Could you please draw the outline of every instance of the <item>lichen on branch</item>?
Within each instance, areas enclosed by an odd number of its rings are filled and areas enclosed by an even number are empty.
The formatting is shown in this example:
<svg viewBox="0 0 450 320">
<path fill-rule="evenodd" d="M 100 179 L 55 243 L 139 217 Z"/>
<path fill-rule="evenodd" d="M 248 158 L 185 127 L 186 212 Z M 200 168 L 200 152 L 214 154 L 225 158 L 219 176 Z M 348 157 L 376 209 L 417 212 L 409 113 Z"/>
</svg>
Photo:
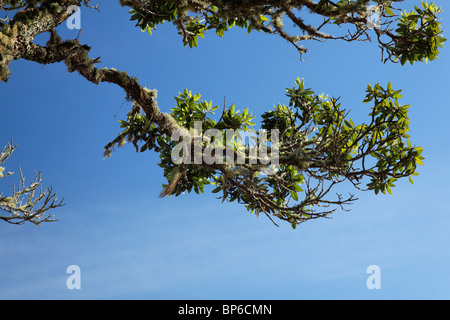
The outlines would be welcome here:
<svg viewBox="0 0 450 320">
<path fill-rule="evenodd" d="M 23 224 L 27 222 L 31 223 L 37 226 L 45 222 L 52 222 L 57 220 L 49 211 L 59 207 L 63 206 L 63 200 L 58 201 L 54 192 L 49 188 L 43 189 L 41 186 L 43 179 L 40 173 L 36 173 L 34 179 L 30 184 L 26 184 L 24 176 L 20 167 L 18 167 L 20 178 L 18 186 L 14 186 L 10 195 L 4 195 L 4 192 L 0 193 L 0 220 L 4 221 L 11 224 Z M 5 173 L 6 168 L 1 166 L 5 163 L 16 148 L 10 141 L 3 149 L 0 153 L 0 179 L 10 176 L 14 173 L 10 172 Z"/>
</svg>

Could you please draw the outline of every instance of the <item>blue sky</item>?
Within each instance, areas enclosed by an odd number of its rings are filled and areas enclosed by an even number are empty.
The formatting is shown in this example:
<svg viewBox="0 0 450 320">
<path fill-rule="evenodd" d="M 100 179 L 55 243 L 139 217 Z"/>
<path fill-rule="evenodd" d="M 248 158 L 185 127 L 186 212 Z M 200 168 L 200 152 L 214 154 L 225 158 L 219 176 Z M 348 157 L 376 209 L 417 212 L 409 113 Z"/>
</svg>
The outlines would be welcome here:
<svg viewBox="0 0 450 320">
<path fill-rule="evenodd" d="M 174 104 L 173 96 L 187 88 L 218 105 L 235 103 L 238 109 L 248 108 L 257 116 L 278 102 L 287 103 L 285 88 L 293 86 L 297 77 L 306 78 L 306 87 L 340 98 L 354 120 L 365 121 L 369 106 L 361 103 L 368 84 L 392 82 L 393 87 L 403 89 L 402 103 L 410 104 L 411 142 L 424 147 L 425 164 L 411 186 L 407 180 L 399 182 L 391 195 L 380 195 L 352 190 L 360 200 L 353 204 L 349 213 L 338 211 L 331 218 L 307 222 L 294 230 L 287 224 L 277 228 L 264 216 L 256 218 L 238 204 L 222 203 L 209 193 L 160 199 L 158 195 L 164 180 L 156 152 L 136 154 L 131 146 L 118 149 L 109 160 L 102 157 L 103 148 L 119 131 L 118 120 L 125 118 L 129 108 L 122 89 L 110 84 L 93 85 L 77 74 L 69 74 L 64 63 L 46 66 L 15 60 L 11 66 L 12 76 L 7 84 L 0 84 L 1 106 L 0 137 L 5 145 L 12 137 L 18 147 L 7 163 L 7 170 L 16 171 L 19 163 L 26 177 L 32 179 L 35 169 L 43 172 L 45 186 L 50 184 L 67 205 L 53 212 L 61 221 L 36 227 L 30 225 L 18 226 L 0 223 L 0 299 L 449 299 L 450 217 L 447 200 L 450 188 L 446 182 L 449 178 L 448 119 L 450 115 L 447 93 L 450 89 L 450 53 L 447 47 L 442 49 L 439 60 L 407 66 L 380 63 L 380 51 L 375 44 L 332 42 L 306 44 L 309 50 L 306 62 L 300 62 L 296 49 L 280 38 L 235 29 L 220 38 L 211 32 L 195 49 L 184 48 L 172 25 L 161 26 L 151 37 L 135 28 L 127 13 L 116 1 L 101 2 L 101 12 L 83 8 L 81 41 L 92 46 L 90 57 L 102 56 L 100 66 L 113 67 L 138 77 L 143 85 L 158 89 L 158 104 L 166 113 Z M 79 265 L 81 270 L 81 290 L 69 290 L 66 286 L 68 265 Z M 379 265 L 381 272 L 381 290 L 369 290 L 366 285 L 369 265 Z M 62 25 L 59 30 L 65 38 L 77 38 L 78 32 Z M 444 5 L 443 30 L 449 29 L 450 16 Z M 11 180 L 0 182 L 1 190 L 9 193 Z M 48 35 L 36 39 L 46 42 Z"/>
</svg>

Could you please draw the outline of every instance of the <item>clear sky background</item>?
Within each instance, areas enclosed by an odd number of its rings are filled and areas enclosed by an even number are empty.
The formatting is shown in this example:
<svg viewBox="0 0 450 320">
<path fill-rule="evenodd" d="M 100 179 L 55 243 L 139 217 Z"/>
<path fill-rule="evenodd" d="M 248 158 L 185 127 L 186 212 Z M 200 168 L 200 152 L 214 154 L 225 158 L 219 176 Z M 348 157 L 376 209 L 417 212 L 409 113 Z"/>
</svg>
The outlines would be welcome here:
<svg viewBox="0 0 450 320">
<path fill-rule="evenodd" d="M 138 77 L 142 85 L 158 89 L 158 104 L 165 113 L 174 105 L 173 96 L 186 88 L 221 106 L 226 95 L 227 105 L 234 103 L 238 109 L 248 108 L 257 116 L 278 102 L 289 103 L 284 90 L 293 86 L 297 77 L 306 78 L 306 87 L 340 98 L 354 120 L 368 120 L 369 104 L 362 104 L 367 86 L 378 82 L 385 87 L 390 80 L 394 89 L 403 89 L 402 103 L 410 105 L 411 143 L 424 147 L 424 163 L 412 186 L 407 180 L 398 182 L 391 195 L 381 195 L 349 189 L 341 192 L 353 192 L 360 200 L 353 204 L 349 213 L 339 211 L 329 219 L 319 219 L 302 224 L 295 230 L 283 222 L 278 229 L 264 215 L 257 218 L 246 211 L 243 205 L 223 203 L 208 192 L 203 195 L 190 194 L 162 199 L 158 197 L 164 179 L 156 152 L 136 153 L 131 145 L 119 149 L 108 159 L 103 158 L 103 148 L 120 130 L 118 120 L 125 118 L 130 106 L 125 102 L 123 89 L 107 84 L 93 85 L 76 73 L 70 74 L 63 63 L 45 66 L 23 61 L 12 61 L 10 82 L 0 84 L 0 141 L 3 146 L 12 138 L 18 147 L 6 164 L 7 170 L 16 171 L 19 163 L 26 177 L 32 178 L 36 169 L 43 172 L 45 186 L 51 185 L 67 205 L 53 212 L 61 221 L 36 227 L 31 225 L 15 226 L 0 222 L 0 299 L 450 299 L 450 260 L 449 159 L 449 129 L 450 53 L 447 47 L 442 49 L 439 60 L 407 66 L 380 63 L 380 51 L 376 44 L 336 42 L 308 43 L 307 61 L 301 63 L 296 49 L 280 38 L 238 29 L 228 31 L 221 39 L 211 31 L 196 49 L 185 48 L 173 25 L 162 25 L 151 37 L 135 28 L 127 13 L 115 0 L 100 3 L 101 12 L 82 7 L 81 42 L 92 46 L 90 57 L 102 56 L 100 67 L 113 67 Z M 66 286 L 68 265 L 78 265 L 81 269 L 81 290 L 69 290 Z M 381 271 L 381 290 L 368 290 L 366 268 L 377 264 Z M 449 30 L 450 17 L 447 2 L 442 1 L 444 30 Z M 7 193 L 19 176 L 0 180 L 1 190 Z M 64 24 L 59 29 L 64 38 L 76 38 L 79 30 L 68 30 Z M 45 42 L 49 37 L 45 35 L 36 40 Z M 421 3 L 409 0 L 407 6 Z"/>
</svg>

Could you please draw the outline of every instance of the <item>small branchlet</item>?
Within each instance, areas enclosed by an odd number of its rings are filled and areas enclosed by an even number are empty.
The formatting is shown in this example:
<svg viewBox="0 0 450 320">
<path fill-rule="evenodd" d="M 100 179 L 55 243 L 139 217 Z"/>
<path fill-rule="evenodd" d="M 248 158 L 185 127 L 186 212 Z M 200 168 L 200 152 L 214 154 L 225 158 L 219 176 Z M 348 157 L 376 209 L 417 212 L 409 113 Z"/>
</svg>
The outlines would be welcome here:
<svg viewBox="0 0 450 320">
<path fill-rule="evenodd" d="M 45 222 L 50 222 L 57 221 L 53 215 L 48 212 L 51 210 L 63 206 L 63 200 L 58 201 L 51 187 L 43 189 L 41 186 L 43 178 L 40 172 L 36 173 L 32 182 L 28 184 L 25 183 L 25 178 L 19 165 L 19 169 L 20 178 L 18 186 L 13 186 L 12 195 L 5 196 L 0 192 L 0 212 L 0 220 L 4 221 L 11 224 L 23 224 L 27 222 L 31 223 L 37 226 Z M 3 149 L 0 155 L 0 165 L 4 164 L 16 147 L 11 142 Z M 4 173 L 5 168 L 0 166 L 0 179 L 13 174 L 12 172 Z"/>
</svg>

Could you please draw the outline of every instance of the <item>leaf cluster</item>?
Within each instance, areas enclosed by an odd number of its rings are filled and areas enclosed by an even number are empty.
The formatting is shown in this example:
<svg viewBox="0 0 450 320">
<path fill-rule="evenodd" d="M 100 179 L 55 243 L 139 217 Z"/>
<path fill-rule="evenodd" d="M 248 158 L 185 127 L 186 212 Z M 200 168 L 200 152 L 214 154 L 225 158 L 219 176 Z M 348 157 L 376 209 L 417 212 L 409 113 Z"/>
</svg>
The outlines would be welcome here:
<svg viewBox="0 0 450 320">
<path fill-rule="evenodd" d="M 242 28 L 247 28 L 249 32 L 252 30 L 251 21 L 243 17 L 236 17 L 234 18 L 218 15 L 218 7 L 212 4 L 201 7 L 195 6 L 195 3 L 189 4 L 185 2 L 155 0 L 157 1 L 147 1 L 145 6 L 134 6 L 130 11 L 132 21 L 136 20 L 136 26 L 140 27 L 142 31 L 146 31 L 151 35 L 153 30 L 157 29 L 157 25 L 162 24 L 167 21 L 175 24 L 183 38 L 184 45 L 192 48 L 198 46 L 198 38 L 205 38 L 205 33 L 209 30 L 214 30 L 221 38 L 226 30 L 235 26 Z"/>
<path fill-rule="evenodd" d="M 261 213 L 287 221 L 293 226 L 308 220 L 326 216 L 337 210 L 332 206 L 343 207 L 357 199 L 351 193 L 347 198 L 338 193 L 335 199 L 329 196 L 336 185 L 348 180 L 359 190 L 372 190 L 376 193 L 390 193 L 395 181 L 402 178 L 417 175 L 417 166 L 422 164 L 422 148 L 411 145 L 408 134 L 409 130 L 408 105 L 400 105 L 401 90 L 394 90 L 390 82 L 385 89 L 379 84 L 367 86 L 367 94 L 363 102 L 372 104 L 369 121 L 355 124 L 338 100 L 315 92 L 304 85 L 304 80 L 297 78 L 295 86 L 285 91 L 290 103 L 277 105 L 263 114 L 261 128 L 269 131 L 276 128 L 279 134 L 278 163 L 276 167 L 249 162 L 252 145 L 243 144 L 238 136 L 231 144 L 224 143 L 224 148 L 231 148 L 236 154 L 243 148 L 244 162 L 225 162 L 225 152 L 217 163 L 195 163 L 193 158 L 182 164 L 173 162 L 172 151 L 180 141 L 174 141 L 155 126 L 137 109 L 129 114 L 127 121 L 120 121 L 124 129 L 122 136 L 130 135 L 140 152 L 153 149 L 159 152 L 160 163 L 168 182 L 163 187 L 168 188 L 176 175 L 177 181 L 170 193 L 177 196 L 187 191 L 204 192 L 207 185 L 214 185 L 213 192 L 223 201 L 243 203 L 249 211 L 257 216 Z M 220 116 L 213 117 L 220 106 L 213 106 L 212 102 L 202 100 L 201 96 L 186 89 L 175 98 L 176 105 L 170 111 L 177 124 L 193 132 L 196 120 L 202 124 L 202 135 L 210 129 L 231 129 L 254 134 L 255 140 L 264 140 L 268 149 L 272 151 L 271 137 L 262 138 L 255 128 L 254 117 L 246 109 L 242 112 L 236 110 L 235 105 L 223 110 Z M 214 141 L 203 139 L 201 145 L 203 153 Z"/>
<path fill-rule="evenodd" d="M 213 30 L 220 36 L 234 26 L 247 29 L 249 33 L 254 30 L 277 35 L 294 45 L 301 55 L 308 50 L 299 44 L 306 40 L 315 40 L 371 41 L 371 28 L 370 17 L 375 7 L 381 19 L 373 31 L 383 51 L 389 55 L 385 62 L 389 60 L 400 63 L 434 60 L 446 39 L 442 35 L 443 31 L 439 19 L 442 9 L 433 3 L 422 2 L 422 7 L 415 6 L 411 12 L 396 14 L 395 3 L 404 0 L 377 0 L 375 5 L 371 5 L 371 1 L 351 0 L 330 1 L 322 0 L 317 2 L 309 1 L 290 2 L 264 1 L 222 1 L 172 0 L 168 1 L 156 0 L 139 1 L 121 0 L 122 4 L 131 7 L 131 17 L 142 30 L 150 33 L 165 21 L 173 23 L 178 29 L 183 38 L 183 44 L 192 48 L 198 46 L 198 38 L 204 38 L 207 30 Z M 286 20 L 293 24 L 296 32 L 285 28 Z M 339 25 L 338 31 L 330 27 L 330 32 L 326 33 L 321 30 L 333 25 Z M 321 17 L 324 22 L 316 24 L 307 20 L 318 21 Z M 345 33 L 340 32 L 342 26 L 349 26 Z M 396 25 L 395 31 L 390 27 Z M 390 41 L 385 41 L 386 36 Z"/>
<path fill-rule="evenodd" d="M 438 14 L 442 13 L 442 8 L 438 7 L 433 3 L 429 3 L 422 1 L 420 9 L 417 5 L 410 13 L 405 11 L 398 20 L 398 26 L 396 30 L 396 36 L 394 39 L 395 45 L 392 50 L 395 56 L 397 56 L 403 66 L 407 61 L 411 64 L 417 61 L 431 61 L 437 58 L 439 53 L 439 49 L 443 47 L 443 43 L 447 40 L 442 36 L 443 32 L 441 24 L 438 19 Z"/>
</svg>

